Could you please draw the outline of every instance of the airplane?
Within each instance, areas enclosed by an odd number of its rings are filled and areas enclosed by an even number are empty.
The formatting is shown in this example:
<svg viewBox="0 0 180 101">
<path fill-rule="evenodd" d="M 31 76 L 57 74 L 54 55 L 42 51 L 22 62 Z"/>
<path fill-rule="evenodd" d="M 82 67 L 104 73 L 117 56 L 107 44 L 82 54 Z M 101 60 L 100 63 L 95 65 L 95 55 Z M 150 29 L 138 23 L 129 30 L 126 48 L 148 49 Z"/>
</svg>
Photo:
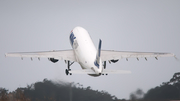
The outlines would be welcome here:
<svg viewBox="0 0 180 101">
<path fill-rule="evenodd" d="M 139 62 L 139 58 L 145 58 L 146 62 L 148 57 L 154 57 L 157 61 L 158 59 L 158 57 L 171 57 L 176 56 L 172 53 L 150 52 L 137 52 L 123 51 L 105 50 L 101 50 L 102 42 L 101 38 L 100 40 L 99 38 L 99 44 L 97 50 L 87 30 L 82 27 L 78 26 L 77 25 L 70 33 L 69 39 L 72 47 L 72 49 L 68 50 L 56 50 L 50 51 L 30 52 L 26 52 L 10 53 L 6 53 L 5 56 L 12 57 L 21 57 L 22 60 L 25 57 L 30 57 L 32 61 L 32 59 L 33 57 L 38 58 L 40 61 L 40 58 L 48 58 L 51 62 L 55 63 L 59 61 L 60 60 L 64 60 L 67 65 L 67 69 L 65 69 L 65 71 L 66 75 L 79 74 L 88 74 L 88 75 L 96 77 L 102 75 L 107 75 L 110 73 L 124 74 L 128 74 L 132 72 L 131 71 L 125 70 L 107 70 L 106 67 L 106 61 L 109 61 L 109 63 L 115 63 L 119 61 L 119 59 L 123 59 L 124 57 L 128 62 L 128 58 L 136 58 Z M 80 70 L 71 70 L 70 67 L 74 62 L 78 62 L 82 69 Z"/>
</svg>

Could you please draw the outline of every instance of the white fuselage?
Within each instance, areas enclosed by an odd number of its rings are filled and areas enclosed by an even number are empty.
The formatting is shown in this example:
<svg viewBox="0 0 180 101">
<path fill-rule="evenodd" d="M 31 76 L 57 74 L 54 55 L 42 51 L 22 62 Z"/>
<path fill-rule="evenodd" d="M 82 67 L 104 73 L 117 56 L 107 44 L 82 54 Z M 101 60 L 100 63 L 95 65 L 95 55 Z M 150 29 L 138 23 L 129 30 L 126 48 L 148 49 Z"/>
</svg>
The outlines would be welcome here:
<svg viewBox="0 0 180 101">
<path fill-rule="evenodd" d="M 103 69 L 101 58 L 100 60 L 99 67 L 95 66 L 94 61 L 95 63 L 97 51 L 91 38 L 88 33 L 84 28 L 80 27 L 76 27 L 71 31 L 70 36 L 70 42 L 72 47 L 74 51 L 75 56 L 78 63 L 81 65 L 82 69 L 92 69 L 95 73 L 91 75 L 97 76 L 101 74 Z"/>
</svg>

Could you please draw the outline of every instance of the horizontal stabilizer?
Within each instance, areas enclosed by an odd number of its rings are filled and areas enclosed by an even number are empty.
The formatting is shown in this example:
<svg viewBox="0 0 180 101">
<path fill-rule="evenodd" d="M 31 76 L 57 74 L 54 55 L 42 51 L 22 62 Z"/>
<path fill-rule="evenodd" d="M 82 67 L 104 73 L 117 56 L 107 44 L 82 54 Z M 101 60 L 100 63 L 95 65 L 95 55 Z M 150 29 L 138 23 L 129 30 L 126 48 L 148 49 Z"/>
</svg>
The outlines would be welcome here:
<svg viewBox="0 0 180 101">
<path fill-rule="evenodd" d="M 69 73 L 76 74 L 95 74 L 95 72 L 91 69 L 85 69 L 81 70 L 73 70 L 69 71 Z"/>
<path fill-rule="evenodd" d="M 131 74 L 131 71 L 125 70 L 105 70 L 107 69 L 103 70 L 103 73 L 106 74 Z"/>
<path fill-rule="evenodd" d="M 131 71 L 125 70 L 105 70 L 107 69 L 103 70 L 103 72 L 101 73 L 106 74 L 131 74 Z M 69 71 L 69 73 L 76 74 L 95 74 L 95 72 L 91 69 L 85 69 L 81 70 L 77 70 Z"/>
</svg>

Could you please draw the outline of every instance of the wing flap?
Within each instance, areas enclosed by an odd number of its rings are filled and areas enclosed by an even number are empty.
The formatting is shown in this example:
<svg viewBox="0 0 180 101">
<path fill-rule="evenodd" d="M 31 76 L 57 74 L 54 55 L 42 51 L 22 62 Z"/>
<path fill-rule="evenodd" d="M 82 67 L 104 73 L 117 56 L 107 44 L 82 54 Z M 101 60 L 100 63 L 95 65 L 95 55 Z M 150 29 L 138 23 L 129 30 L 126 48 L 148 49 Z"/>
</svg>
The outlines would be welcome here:
<svg viewBox="0 0 180 101">
<path fill-rule="evenodd" d="M 113 60 L 113 59 L 115 60 L 125 58 L 135 58 L 150 57 L 171 57 L 175 56 L 174 54 L 170 53 L 153 52 L 135 52 L 121 51 L 107 50 L 102 50 L 101 53 L 101 57 L 102 61 L 104 61 Z"/>
</svg>

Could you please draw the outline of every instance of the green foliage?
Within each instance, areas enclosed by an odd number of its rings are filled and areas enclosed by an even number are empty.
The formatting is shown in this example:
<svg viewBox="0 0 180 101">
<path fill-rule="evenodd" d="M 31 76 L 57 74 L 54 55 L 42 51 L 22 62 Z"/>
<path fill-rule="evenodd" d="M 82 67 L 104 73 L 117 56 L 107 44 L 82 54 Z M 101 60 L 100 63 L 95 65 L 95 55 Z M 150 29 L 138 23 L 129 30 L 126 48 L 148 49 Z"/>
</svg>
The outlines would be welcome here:
<svg viewBox="0 0 180 101">
<path fill-rule="evenodd" d="M 111 96 L 108 92 L 104 91 L 92 90 L 90 86 L 86 87 L 86 88 L 81 85 L 82 84 L 76 83 L 78 84 L 72 83 L 67 83 L 59 81 L 60 82 L 54 82 L 50 80 L 44 79 L 44 81 L 42 82 L 37 82 L 33 84 L 29 85 L 26 86 L 28 87 L 22 88 L 18 88 L 14 91 L 12 92 L 8 92 L 8 90 L 4 88 L 0 88 L 0 101 L 127 101 L 124 99 L 120 100 L 115 97 L 116 96 Z M 156 87 L 151 89 L 145 94 L 144 93 L 141 89 L 137 89 L 137 91 L 133 93 L 131 93 L 130 98 L 133 101 L 168 101 L 171 99 L 175 100 L 179 100 L 180 98 L 180 72 L 174 74 L 170 81 L 162 83 L 162 85 Z M 143 97 L 144 94 L 144 99 Z"/>
<path fill-rule="evenodd" d="M 78 82 L 77 84 L 73 83 L 58 82 L 54 82 L 46 79 L 45 78 L 43 82 L 37 82 L 33 84 L 29 85 L 26 86 L 28 87 L 22 88 L 18 88 L 14 91 L 9 93 L 7 92 L 9 91 L 4 88 L 0 88 L 0 101 L 70 101 L 68 100 L 75 101 L 115 101 L 118 99 L 114 96 L 111 96 L 108 92 L 102 91 L 92 90 L 90 86 L 89 86 L 86 88 L 85 88 L 81 85 Z"/>
<path fill-rule="evenodd" d="M 25 96 L 22 89 L 19 88 L 14 91 L 9 93 L 8 90 L 7 90 L 4 88 L 0 88 L 0 101 L 31 101 L 29 98 L 25 97 Z"/>
<path fill-rule="evenodd" d="M 144 94 L 144 93 L 141 89 L 137 89 L 135 92 L 130 94 L 130 98 L 132 101 L 137 100 L 141 100 L 143 98 Z"/>
<path fill-rule="evenodd" d="M 155 100 L 162 99 L 160 100 L 165 99 L 175 99 L 173 100 L 178 99 L 180 99 L 180 72 L 176 73 L 175 73 L 172 78 L 169 82 L 164 82 L 161 86 L 157 86 L 157 87 L 151 89 L 145 94 L 144 99 L 148 99 Z"/>
<path fill-rule="evenodd" d="M 0 101 L 5 101 L 9 98 L 7 98 L 8 90 L 7 90 L 4 88 L 0 88 Z"/>
<path fill-rule="evenodd" d="M 25 101 L 26 98 L 29 98 L 29 101 L 31 100 L 32 101 L 69 101 L 70 99 L 73 101 L 114 101 L 118 99 L 114 96 L 111 96 L 108 92 L 102 91 L 98 91 L 92 90 L 90 86 L 89 86 L 86 88 L 82 87 L 82 85 L 73 83 L 55 82 L 46 79 L 45 78 L 43 82 L 37 82 L 33 84 L 29 85 L 28 84 L 26 88 L 18 88 L 15 92 L 16 98 L 20 99 L 20 101 Z"/>
</svg>

